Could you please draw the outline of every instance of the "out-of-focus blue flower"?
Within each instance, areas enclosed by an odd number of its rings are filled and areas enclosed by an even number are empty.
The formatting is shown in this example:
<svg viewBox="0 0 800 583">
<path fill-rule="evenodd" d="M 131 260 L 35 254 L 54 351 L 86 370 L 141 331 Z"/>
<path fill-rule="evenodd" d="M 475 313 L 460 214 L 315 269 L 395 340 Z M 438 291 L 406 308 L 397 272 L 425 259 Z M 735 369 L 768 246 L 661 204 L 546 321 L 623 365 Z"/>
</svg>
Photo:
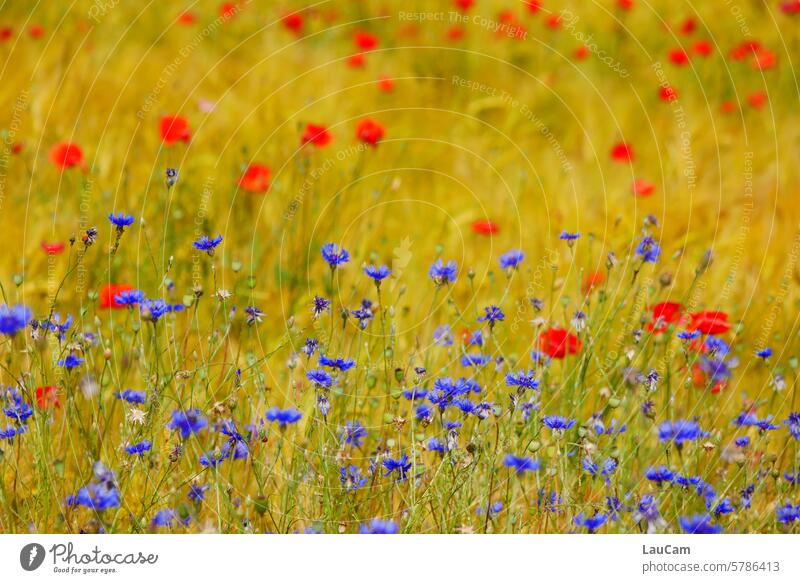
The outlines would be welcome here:
<svg viewBox="0 0 800 583">
<path fill-rule="evenodd" d="M 540 461 L 525 457 L 521 457 L 511 454 L 507 454 L 504 458 L 503 465 L 510 468 L 514 469 L 517 475 L 520 475 L 527 471 L 533 472 L 538 470 L 541 465 Z"/>
<path fill-rule="evenodd" d="M 429 276 L 437 286 L 453 283 L 456 281 L 457 275 L 457 264 L 453 261 L 449 261 L 445 265 L 441 259 L 437 259 L 432 265 L 429 270 Z"/>
<path fill-rule="evenodd" d="M 68 356 L 58 362 L 57 364 L 69 370 L 76 368 L 81 365 L 85 360 L 74 354 L 70 353 Z"/>
<path fill-rule="evenodd" d="M 210 256 L 214 254 L 214 250 L 222 241 L 222 236 L 218 235 L 217 237 L 211 238 L 203 236 L 193 242 L 193 246 L 197 249 L 205 252 Z"/>
<path fill-rule="evenodd" d="M 776 509 L 776 521 L 786 524 L 790 524 L 796 521 L 800 521 L 800 505 L 793 505 L 788 503 L 782 506 L 781 506 Z"/>
<path fill-rule="evenodd" d="M 699 337 L 701 333 L 699 330 L 695 330 L 691 331 L 684 331 L 678 332 L 677 337 L 682 340 L 687 341 L 693 340 Z"/>
<path fill-rule="evenodd" d="M 351 445 L 354 447 L 360 447 L 363 443 L 363 439 L 367 436 L 367 431 L 360 422 L 357 421 L 353 422 L 347 422 L 346 426 L 341 429 L 340 435 L 345 444 Z"/>
<path fill-rule="evenodd" d="M 115 475 L 100 462 L 96 462 L 93 467 L 93 471 L 96 481 L 82 488 L 73 496 L 67 496 L 66 503 L 69 507 L 83 506 L 97 511 L 101 511 L 111 508 L 120 506 L 120 494 L 116 484 Z"/>
<path fill-rule="evenodd" d="M 501 255 L 499 259 L 499 262 L 502 269 L 516 269 L 524 259 L 525 255 L 523 251 L 518 249 L 513 249 Z"/>
<path fill-rule="evenodd" d="M 6 403 L 2 410 L 6 416 L 16 421 L 20 424 L 24 423 L 27 419 L 33 415 L 33 409 L 23 400 L 23 396 L 15 389 L 10 387 L 5 390 L 3 397 Z"/>
<path fill-rule="evenodd" d="M 364 269 L 365 274 L 374 280 L 378 284 L 384 279 L 390 275 L 391 273 L 390 269 L 384 265 L 379 266 L 369 265 Z"/>
<path fill-rule="evenodd" d="M 327 243 L 322 246 L 321 250 L 321 254 L 323 258 L 329 265 L 333 269 L 350 261 L 350 257 L 349 252 L 341 246 L 341 248 L 334 243 Z"/>
<path fill-rule="evenodd" d="M 145 319 L 149 319 L 156 323 L 162 316 L 168 313 L 184 311 L 185 307 L 183 304 L 168 304 L 161 298 L 155 300 L 147 299 L 144 300 L 139 303 L 140 312 Z"/>
<path fill-rule="evenodd" d="M 534 371 L 530 370 L 527 371 L 521 370 L 515 373 L 511 372 L 507 373 L 505 380 L 507 386 L 516 386 L 522 389 L 539 390 L 539 382 L 535 377 Z"/>
<path fill-rule="evenodd" d="M 675 474 L 662 464 L 660 467 L 650 467 L 645 473 L 645 478 L 659 484 L 666 482 L 672 482 Z"/>
<path fill-rule="evenodd" d="M 357 466 L 351 464 L 340 468 L 340 481 L 345 490 L 345 491 L 352 492 L 356 491 L 365 485 L 368 479 Z"/>
<path fill-rule="evenodd" d="M 122 391 L 115 392 L 114 395 L 117 399 L 125 401 L 129 403 L 140 404 L 144 404 L 146 397 L 146 391 L 138 391 L 131 389 L 126 389 Z"/>
<path fill-rule="evenodd" d="M 771 348 L 767 347 L 756 352 L 756 355 L 760 358 L 761 358 L 765 360 L 772 356 L 773 352 Z"/>
<path fill-rule="evenodd" d="M 167 424 L 167 428 L 174 430 L 179 430 L 181 437 L 186 440 L 191 434 L 197 433 L 208 425 L 208 421 L 202 416 L 200 410 L 195 408 L 187 410 L 177 410 L 173 411 L 170 422 Z"/>
<path fill-rule="evenodd" d="M 575 420 L 566 418 L 566 417 L 554 415 L 545 416 L 541 419 L 544 425 L 553 430 L 563 431 L 575 426 Z"/>
<path fill-rule="evenodd" d="M 137 305 L 145 301 L 146 297 L 143 291 L 139 290 L 126 290 L 114 296 L 114 300 L 118 305 L 129 306 Z"/>
<path fill-rule="evenodd" d="M 130 445 L 126 446 L 126 452 L 130 455 L 137 455 L 141 456 L 148 451 L 152 450 L 152 442 L 148 440 L 143 440 L 143 441 Z"/>
<path fill-rule="evenodd" d="M 735 440 L 735 445 L 738 447 L 743 448 L 747 447 L 750 443 L 750 439 L 749 436 L 740 436 L 742 437 L 737 437 Z"/>
<path fill-rule="evenodd" d="M 322 388 L 330 388 L 333 384 L 333 378 L 330 374 L 325 371 L 321 369 L 314 369 L 306 373 L 306 377 L 316 386 Z"/>
<path fill-rule="evenodd" d="M 710 515 L 706 514 L 707 515 L 697 515 L 682 517 L 678 520 L 683 531 L 689 534 L 717 534 L 723 531 L 721 526 L 712 524 Z"/>
<path fill-rule="evenodd" d="M 656 263 L 660 257 L 661 249 L 658 243 L 650 235 L 644 235 L 638 244 L 635 250 L 635 254 L 640 257 L 644 263 Z"/>
<path fill-rule="evenodd" d="M 21 305 L 16 305 L 9 307 L 7 304 L 0 306 L 0 334 L 8 336 L 14 336 L 28 325 L 32 318 L 32 312 L 27 306 Z"/>
<path fill-rule="evenodd" d="M 362 524 L 359 529 L 360 534 L 398 534 L 398 526 L 395 522 L 378 519 L 373 519 L 367 524 Z"/>
<path fill-rule="evenodd" d="M 608 521 L 608 515 L 601 513 L 596 514 L 590 517 L 586 517 L 582 512 L 574 518 L 574 524 L 580 527 L 585 527 L 590 534 L 595 532 Z"/>
<path fill-rule="evenodd" d="M 571 233 L 565 230 L 558 236 L 560 240 L 566 241 L 570 244 L 577 240 L 580 236 L 580 232 Z"/>
<path fill-rule="evenodd" d="M 397 480 L 405 480 L 407 477 L 407 473 L 410 469 L 412 464 L 408 460 L 408 456 L 404 453 L 400 458 L 396 459 L 388 458 L 383 461 L 384 468 L 388 471 L 384 472 L 384 476 L 388 476 L 397 471 Z"/>
<path fill-rule="evenodd" d="M 341 371 L 346 371 L 351 369 L 355 367 L 355 361 L 352 359 L 336 358 L 332 359 L 327 357 L 323 355 L 319 355 L 319 365 L 337 369 Z"/>
<path fill-rule="evenodd" d="M 25 433 L 27 426 L 25 425 L 20 425 L 17 429 L 12 425 L 7 425 L 5 430 L 0 429 L 0 440 L 6 440 L 12 443 L 15 437 Z"/>
<path fill-rule="evenodd" d="M 450 326 L 446 324 L 442 324 L 435 329 L 433 333 L 433 338 L 435 343 L 440 346 L 451 346 L 454 342 L 452 332 Z"/>
<path fill-rule="evenodd" d="M 188 499 L 194 502 L 202 502 L 205 498 L 205 492 L 211 487 L 207 485 L 191 484 L 187 495 Z"/>
<path fill-rule="evenodd" d="M 266 412 L 266 418 L 271 422 L 277 422 L 280 427 L 285 427 L 290 424 L 294 424 L 301 419 L 302 413 L 295 409 L 290 408 L 288 409 L 282 410 L 277 407 L 274 407 Z"/>
<path fill-rule="evenodd" d="M 491 356 L 478 353 L 476 354 L 464 354 L 461 359 L 461 365 L 465 367 L 473 366 L 478 367 L 486 365 L 487 363 L 491 361 Z"/>
<path fill-rule="evenodd" d="M 685 441 L 695 441 L 707 437 L 710 433 L 702 430 L 695 420 L 677 420 L 675 421 L 665 421 L 659 427 L 659 437 L 660 441 L 665 442 L 674 441 L 677 446 L 682 446 Z"/>
<path fill-rule="evenodd" d="M 501 308 L 495 305 L 491 305 L 484 308 L 484 315 L 476 319 L 480 322 L 487 322 L 491 329 L 497 322 L 505 320 L 505 315 Z"/>
</svg>

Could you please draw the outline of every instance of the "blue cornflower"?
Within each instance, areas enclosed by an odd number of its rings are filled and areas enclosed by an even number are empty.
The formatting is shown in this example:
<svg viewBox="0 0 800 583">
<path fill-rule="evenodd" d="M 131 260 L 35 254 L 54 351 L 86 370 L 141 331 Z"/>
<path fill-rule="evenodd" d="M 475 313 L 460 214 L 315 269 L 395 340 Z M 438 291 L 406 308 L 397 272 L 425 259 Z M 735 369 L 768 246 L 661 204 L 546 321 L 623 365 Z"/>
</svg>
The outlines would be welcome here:
<svg viewBox="0 0 800 583">
<path fill-rule="evenodd" d="M 762 349 L 757 352 L 756 353 L 757 356 L 765 360 L 772 356 L 773 352 L 771 348 L 767 347 L 763 349 Z"/>
<path fill-rule="evenodd" d="M 580 237 L 580 233 L 576 232 L 577 233 L 571 233 L 565 230 L 559 235 L 559 239 L 567 242 L 568 245 L 573 245 L 576 240 Z"/>
<path fill-rule="evenodd" d="M 295 409 L 291 408 L 282 410 L 277 407 L 274 407 L 266 412 L 266 419 L 271 422 L 277 422 L 280 428 L 285 428 L 287 425 L 295 423 L 301 419 L 302 413 Z"/>
<path fill-rule="evenodd" d="M 21 424 L 26 420 L 33 415 L 33 409 L 23 400 L 23 396 L 16 389 L 8 387 L 5 392 L 4 397 L 7 404 L 3 409 L 5 415 Z"/>
<path fill-rule="evenodd" d="M 363 441 L 367 434 L 366 430 L 360 422 L 356 421 L 354 422 L 347 422 L 346 426 L 341 430 L 340 434 L 343 439 L 345 444 L 351 445 L 355 447 L 359 447 L 362 445 Z"/>
<path fill-rule="evenodd" d="M 697 515 L 686 517 L 682 517 L 679 519 L 680 525 L 683 531 L 689 534 L 717 534 L 722 532 L 722 526 L 711 524 L 711 517 L 707 514 L 705 515 Z"/>
<path fill-rule="evenodd" d="M 721 516 L 719 515 L 729 514 L 735 511 L 735 508 L 730 499 L 726 497 L 722 500 L 714 507 L 713 514 L 717 517 Z"/>
<path fill-rule="evenodd" d="M 178 177 L 178 171 L 173 168 L 167 168 L 165 173 L 166 175 L 166 183 L 169 189 L 176 184 Z"/>
<path fill-rule="evenodd" d="M 483 335 L 481 330 L 477 330 L 470 333 L 469 341 L 468 341 L 471 346 L 475 346 L 482 347 L 484 343 Z"/>
<path fill-rule="evenodd" d="M 776 521 L 786 524 L 789 524 L 794 522 L 800 520 L 800 505 L 792 506 L 794 505 L 788 503 L 776 509 Z"/>
<path fill-rule="evenodd" d="M 599 470 L 598 464 L 594 462 L 588 457 L 582 460 L 581 464 L 583 469 L 592 476 L 595 476 Z"/>
<path fill-rule="evenodd" d="M 447 451 L 445 445 L 439 439 L 435 437 L 431 437 L 428 441 L 425 448 L 429 451 L 433 451 L 441 453 L 445 453 Z"/>
<path fill-rule="evenodd" d="M 25 433 L 26 429 L 26 425 L 20 425 L 17 429 L 12 425 L 7 425 L 5 430 L 0 429 L 0 439 L 10 441 L 8 442 L 13 442 L 14 437 Z"/>
<path fill-rule="evenodd" d="M 257 323 L 261 323 L 265 314 L 265 313 L 255 306 L 248 306 L 243 310 L 247 316 L 246 321 L 247 325 L 251 326 Z"/>
<path fill-rule="evenodd" d="M 191 434 L 197 433 L 208 425 L 207 421 L 201 414 L 200 410 L 195 408 L 187 410 L 175 410 L 172 414 L 171 421 L 167 424 L 167 428 L 180 431 L 181 437 L 186 440 Z"/>
<path fill-rule="evenodd" d="M 699 337 L 701 333 L 699 330 L 695 330 L 691 331 L 682 331 L 677 334 L 677 337 L 682 340 L 687 341 L 693 340 Z"/>
<path fill-rule="evenodd" d="M 122 391 L 115 392 L 114 395 L 117 399 L 125 401 L 129 403 L 144 404 L 146 396 L 146 391 L 137 391 L 130 389 L 126 389 Z"/>
<path fill-rule="evenodd" d="M 750 437 L 748 436 L 740 436 L 742 437 L 737 437 L 734 442 L 736 446 L 740 448 L 744 448 L 748 446 L 750 443 Z"/>
<path fill-rule="evenodd" d="M 27 306 L 21 305 L 15 305 L 11 307 L 3 304 L 0 308 L 0 334 L 8 336 L 14 336 L 18 332 L 26 327 L 32 318 L 32 312 Z"/>
<path fill-rule="evenodd" d="M 417 420 L 422 421 L 430 421 L 431 417 L 431 409 L 428 405 L 423 403 L 416 408 L 415 413 Z"/>
<path fill-rule="evenodd" d="M 168 313 L 177 312 L 184 310 L 185 306 L 181 304 L 168 304 L 161 299 L 152 300 L 146 299 L 139 303 L 140 311 L 144 319 L 148 319 L 155 323 L 163 316 Z"/>
<path fill-rule="evenodd" d="M 345 490 L 345 491 L 352 492 L 356 491 L 365 485 L 368 479 L 357 466 L 350 464 L 352 465 L 340 467 L 340 481 Z"/>
<path fill-rule="evenodd" d="M 333 385 L 333 377 L 328 373 L 322 369 L 314 369 L 306 373 L 306 376 L 316 387 L 328 389 Z"/>
<path fill-rule="evenodd" d="M 137 455 L 142 456 L 146 452 L 152 450 L 152 442 L 148 440 L 143 440 L 143 441 L 130 445 L 126 446 L 126 452 L 130 455 Z"/>
<path fill-rule="evenodd" d="M 175 521 L 176 515 L 174 509 L 167 508 L 158 511 L 154 516 L 150 524 L 154 527 L 172 527 Z"/>
<path fill-rule="evenodd" d="M 307 338 L 304 345 L 300 350 L 310 359 L 316 351 L 319 345 L 319 341 L 315 338 Z"/>
<path fill-rule="evenodd" d="M 210 486 L 206 485 L 191 484 L 187 496 L 191 501 L 196 502 L 201 502 L 204 500 L 206 491 L 209 490 Z"/>
<path fill-rule="evenodd" d="M 355 367 L 355 361 L 352 359 L 337 358 L 333 359 L 320 354 L 319 359 L 319 364 L 326 367 L 337 369 L 341 371 L 346 371 L 351 369 Z"/>
<path fill-rule="evenodd" d="M 383 475 L 388 476 L 396 471 L 398 475 L 396 480 L 405 480 L 407 477 L 407 473 L 410 469 L 412 464 L 408 460 L 408 456 L 405 454 L 397 459 L 388 458 L 383 461 L 383 465 L 387 471 Z"/>
<path fill-rule="evenodd" d="M 57 362 L 58 365 L 70 370 L 79 366 L 85 361 L 79 357 L 74 354 L 70 353 L 67 357 Z"/>
<path fill-rule="evenodd" d="M 596 514 L 591 517 L 585 517 L 583 513 L 581 513 L 574 517 L 574 524 L 580 527 L 586 528 L 589 533 L 594 533 L 608 521 L 608 515 L 601 513 Z"/>
<path fill-rule="evenodd" d="M 789 429 L 790 433 L 795 439 L 800 440 L 800 412 L 793 412 L 789 414 L 787 420 L 784 421 L 784 423 Z"/>
<path fill-rule="evenodd" d="M 652 494 L 645 494 L 642 497 L 633 516 L 633 520 L 637 523 L 646 522 L 648 527 L 648 534 L 654 533 L 656 529 L 667 524 L 659 513 L 657 502 Z"/>
<path fill-rule="evenodd" d="M 128 215 L 124 213 L 119 213 L 115 216 L 112 212 L 108 217 L 111 224 L 115 226 L 118 233 L 122 233 L 124 230 L 124 228 L 133 224 L 135 220 L 132 215 Z"/>
<path fill-rule="evenodd" d="M 312 303 L 312 308 L 311 310 L 314 318 L 320 317 L 321 313 L 330 312 L 331 301 L 321 296 L 315 295 L 314 299 Z"/>
<path fill-rule="evenodd" d="M 423 399 L 427 397 L 428 393 L 424 388 L 415 387 L 410 390 L 405 390 L 403 393 L 404 398 L 408 400 L 412 400 Z"/>
<path fill-rule="evenodd" d="M 505 320 L 505 315 L 499 306 L 491 305 L 484 308 L 485 315 L 477 318 L 478 322 L 488 322 L 490 329 L 494 326 L 496 322 Z"/>
<path fill-rule="evenodd" d="M 635 250 L 636 255 L 641 256 L 643 263 L 655 263 L 658 261 L 661 251 L 659 244 L 649 235 L 644 235 L 637 246 Z"/>
<path fill-rule="evenodd" d="M 460 361 L 462 366 L 467 367 L 474 366 L 478 367 L 486 365 L 487 363 L 491 361 L 491 356 L 478 353 L 476 354 L 465 354 L 462 356 Z"/>
<path fill-rule="evenodd" d="M 435 329 L 433 333 L 433 337 L 435 344 L 445 347 L 450 346 L 454 343 L 452 332 L 450 326 L 446 324 L 442 324 Z"/>
<path fill-rule="evenodd" d="M 222 237 L 223 236 L 219 235 L 214 238 L 210 238 L 206 236 L 203 236 L 193 242 L 193 245 L 196 249 L 207 252 L 208 256 L 213 256 L 214 250 L 222 241 Z"/>
<path fill-rule="evenodd" d="M 562 431 L 571 428 L 575 423 L 575 419 L 567 419 L 566 417 L 554 415 L 549 416 L 544 416 L 542 419 L 543 424 L 553 430 L 558 430 Z"/>
<path fill-rule="evenodd" d="M 441 259 L 437 259 L 432 265 L 429 270 L 429 276 L 437 286 L 452 283 L 454 283 L 457 277 L 457 265 L 454 261 L 450 261 L 445 265 Z"/>
<path fill-rule="evenodd" d="M 327 243 L 322 246 L 321 250 L 321 254 L 323 258 L 330 266 L 332 270 L 345 263 L 349 262 L 350 258 L 349 252 L 345 249 L 333 243 Z"/>
<path fill-rule="evenodd" d="M 736 363 L 734 359 L 729 363 L 725 362 L 722 358 L 710 358 L 702 356 L 699 363 L 700 368 L 706 375 L 713 384 L 729 379 L 732 375 L 731 370 L 731 365 Z"/>
<path fill-rule="evenodd" d="M 381 281 L 390 275 L 391 271 L 387 266 L 383 265 L 377 267 L 373 265 L 368 265 L 364 270 L 365 274 L 374 280 L 377 285 L 379 285 Z"/>
<path fill-rule="evenodd" d="M 662 465 L 656 468 L 651 466 L 645 473 L 645 478 L 660 485 L 665 482 L 672 482 L 674 475 L 666 466 Z"/>
<path fill-rule="evenodd" d="M 685 441 L 695 441 L 707 437 L 710 433 L 702 430 L 696 422 L 692 420 L 677 420 L 675 421 L 665 421 L 659 427 L 659 440 L 663 442 L 674 441 L 678 447 L 682 446 Z"/>
<path fill-rule="evenodd" d="M 510 468 L 513 468 L 517 475 L 520 475 L 527 471 L 533 472 L 538 470 L 542 464 L 538 461 L 527 457 L 519 457 L 512 454 L 507 454 L 503 461 L 503 465 Z"/>
<path fill-rule="evenodd" d="M 499 261 L 501 268 L 506 269 L 516 269 L 524 259 L 525 255 L 523 251 L 518 249 L 513 249 L 500 256 Z"/>
<path fill-rule="evenodd" d="M 102 511 L 114 507 L 120 506 L 120 494 L 116 484 L 116 480 L 114 474 L 98 461 L 93 465 L 93 473 L 96 481 L 82 488 L 73 496 L 67 496 L 66 503 L 69 507 L 84 506 L 97 511 Z"/>
<path fill-rule="evenodd" d="M 223 446 L 223 450 L 228 456 L 232 456 L 234 460 L 246 458 L 249 454 L 249 449 L 247 445 L 247 439 L 237 430 L 235 421 L 228 419 L 223 421 L 218 431 L 229 438 Z"/>
<path fill-rule="evenodd" d="M 219 451 L 210 451 L 201 455 L 198 462 L 204 467 L 215 468 L 229 457 L 229 448 L 224 447 Z"/>
<path fill-rule="evenodd" d="M 494 515 L 499 513 L 503 510 L 504 506 L 502 502 L 496 501 L 489 507 L 488 512 L 489 516 Z M 480 517 L 483 513 L 483 507 L 476 507 L 476 514 Z"/>
<path fill-rule="evenodd" d="M 73 319 L 71 315 L 68 315 L 66 319 L 62 324 L 61 320 L 61 316 L 59 313 L 55 313 L 52 318 L 42 322 L 42 327 L 46 330 L 54 332 L 61 342 L 65 339 L 66 333 L 73 323 Z"/>
<path fill-rule="evenodd" d="M 527 389 L 538 390 L 540 382 L 535 377 L 534 371 L 530 370 L 526 371 L 522 370 L 516 373 L 512 372 L 507 373 L 505 380 L 507 386 L 517 386 L 522 390 Z"/>
<path fill-rule="evenodd" d="M 600 418 L 600 413 L 592 416 L 593 427 L 597 435 L 612 435 L 625 433 L 627 429 L 626 424 L 617 425 L 617 420 L 613 418 L 607 428 Z"/>
<path fill-rule="evenodd" d="M 373 519 L 367 524 L 361 524 L 359 532 L 361 534 L 398 534 L 398 525 L 392 521 L 385 521 L 378 519 Z"/>
<path fill-rule="evenodd" d="M 140 290 L 128 290 L 114 296 L 114 300 L 118 305 L 129 306 L 137 305 L 145 301 L 146 298 L 144 292 Z"/>
</svg>

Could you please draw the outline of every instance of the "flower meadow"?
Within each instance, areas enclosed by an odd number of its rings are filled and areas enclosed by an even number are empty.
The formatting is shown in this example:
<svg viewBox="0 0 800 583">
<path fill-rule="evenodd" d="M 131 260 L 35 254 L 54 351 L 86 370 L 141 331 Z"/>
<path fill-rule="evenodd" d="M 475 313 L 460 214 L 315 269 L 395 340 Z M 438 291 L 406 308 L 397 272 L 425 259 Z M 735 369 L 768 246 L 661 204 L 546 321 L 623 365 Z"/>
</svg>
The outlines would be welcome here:
<svg viewBox="0 0 800 583">
<path fill-rule="evenodd" d="M 791 161 L 798 138 L 796 57 L 800 2 L 701 2 L 481 0 L 221 3 L 187 1 L 149 4 L 115 2 L 5 3 L 0 9 L 1 127 L 0 219 L 4 233 L 0 277 L 0 532 L 19 533 L 796 533 L 800 527 L 800 401 L 798 393 L 798 166 Z"/>
</svg>

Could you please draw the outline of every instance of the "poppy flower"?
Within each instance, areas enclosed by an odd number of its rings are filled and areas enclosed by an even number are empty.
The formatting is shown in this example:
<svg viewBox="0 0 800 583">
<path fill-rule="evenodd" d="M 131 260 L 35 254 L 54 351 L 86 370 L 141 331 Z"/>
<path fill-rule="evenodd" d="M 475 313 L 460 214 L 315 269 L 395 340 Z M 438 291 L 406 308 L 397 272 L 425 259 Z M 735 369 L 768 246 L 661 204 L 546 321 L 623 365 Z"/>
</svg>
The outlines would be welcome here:
<svg viewBox="0 0 800 583">
<path fill-rule="evenodd" d="M 733 101 L 727 100 L 722 103 L 720 107 L 722 113 L 731 113 L 735 111 L 736 107 L 735 103 Z"/>
<path fill-rule="evenodd" d="M 363 50 L 367 51 L 375 49 L 378 45 L 378 38 L 374 35 L 363 31 L 359 31 L 354 34 L 354 42 L 357 47 Z"/>
<path fill-rule="evenodd" d="M 793 0 L 789 1 L 781 3 L 781 11 L 785 14 L 796 14 L 800 13 L 800 0 Z"/>
<path fill-rule="evenodd" d="M 561 14 L 552 14 L 546 18 L 545 23 L 548 28 L 552 29 L 556 29 L 560 28 L 561 24 Z"/>
<path fill-rule="evenodd" d="M 175 115 L 167 115 L 161 117 L 160 124 L 160 135 L 165 145 L 170 146 L 179 141 L 183 141 L 184 143 L 188 143 L 191 137 L 191 133 L 187 119 L 181 116 Z"/>
<path fill-rule="evenodd" d="M 65 248 L 65 244 L 61 242 L 48 243 L 42 240 L 41 245 L 42 250 L 48 255 L 56 255 L 61 253 Z"/>
<path fill-rule="evenodd" d="M 385 76 L 381 76 L 377 82 L 379 90 L 386 93 L 391 93 L 394 89 L 394 80 L 390 78 Z"/>
<path fill-rule="evenodd" d="M 471 226 L 474 233 L 485 235 L 492 235 L 497 233 L 499 229 L 496 223 L 488 219 L 481 219 L 473 222 Z"/>
<path fill-rule="evenodd" d="M 666 102 L 670 102 L 675 101 L 678 97 L 677 91 L 670 86 L 662 86 L 659 91 L 659 95 L 661 100 Z"/>
<path fill-rule="evenodd" d="M 680 66 L 684 66 L 688 65 L 690 61 L 689 56 L 685 50 L 681 48 L 676 48 L 669 51 L 668 56 L 669 60 L 674 64 Z"/>
<path fill-rule="evenodd" d="M 709 377 L 703 370 L 701 364 L 695 363 L 692 368 L 692 380 L 695 386 L 699 388 L 705 387 L 708 383 Z M 713 394 L 718 394 L 727 387 L 727 380 L 717 380 L 711 388 L 710 392 Z"/>
<path fill-rule="evenodd" d="M 756 91 L 748 96 L 747 100 L 750 106 L 756 109 L 760 109 L 765 105 L 767 100 L 767 96 L 765 92 L 761 91 Z"/>
<path fill-rule="evenodd" d="M 385 133 L 385 129 L 380 123 L 373 119 L 367 118 L 359 122 L 356 129 L 356 135 L 359 140 L 374 147 L 383 139 Z"/>
<path fill-rule="evenodd" d="M 631 10 L 634 6 L 634 0 L 617 0 L 617 4 L 621 9 L 626 10 Z"/>
<path fill-rule="evenodd" d="M 568 354 L 575 354 L 579 352 L 582 346 L 581 341 L 573 334 L 564 329 L 558 328 L 552 328 L 548 330 L 541 332 L 539 338 L 539 344 L 540 350 L 552 358 L 562 359 Z"/>
<path fill-rule="evenodd" d="M 301 146 L 310 143 L 318 147 L 325 147 L 331 142 L 332 137 L 325 126 L 312 124 L 307 124 L 304 132 L 301 138 Z"/>
<path fill-rule="evenodd" d="M 184 25 L 192 25 L 195 21 L 195 17 L 193 13 L 187 10 L 182 12 L 178 17 L 178 23 Z"/>
<path fill-rule="evenodd" d="M 258 163 L 254 163 L 249 165 L 244 173 L 238 182 L 238 186 L 244 190 L 253 193 L 263 193 L 269 190 L 271 170 L 266 166 Z"/>
<path fill-rule="evenodd" d="M 453 41 L 459 40 L 464 37 L 465 31 L 463 27 L 458 25 L 455 25 L 447 29 L 446 34 L 446 38 Z"/>
<path fill-rule="evenodd" d="M 752 40 L 748 41 L 744 41 L 732 49 L 729 53 L 729 57 L 733 60 L 741 61 L 745 60 L 748 56 L 756 54 L 761 51 L 762 47 L 761 43 L 756 40 Z"/>
<path fill-rule="evenodd" d="M 132 285 L 122 284 L 110 283 L 103 286 L 99 291 L 100 305 L 100 309 L 123 309 L 125 306 L 116 302 L 115 297 L 126 291 L 130 291 L 134 289 Z"/>
<path fill-rule="evenodd" d="M 596 272 L 589 273 L 584 279 L 582 283 L 582 290 L 584 294 L 589 294 L 595 289 L 601 286 L 605 281 L 605 276 L 604 272 L 600 271 L 594 271 Z"/>
<path fill-rule="evenodd" d="M 698 56 L 707 57 L 712 53 L 713 49 L 712 45 L 709 41 L 705 40 L 699 40 L 693 44 L 692 48 L 692 52 Z"/>
<path fill-rule="evenodd" d="M 43 26 L 36 24 L 38 25 L 33 25 L 29 27 L 28 31 L 30 38 L 39 38 L 43 36 L 44 30 Z"/>
<path fill-rule="evenodd" d="M 224 19 L 228 19 L 234 16 L 238 12 L 239 8 L 237 4 L 231 2 L 227 2 L 220 5 L 220 16 Z"/>
<path fill-rule="evenodd" d="M 347 59 L 347 65 L 351 68 L 363 68 L 365 64 L 366 59 L 364 53 L 358 53 L 353 55 Z"/>
<path fill-rule="evenodd" d="M 10 27 L 6 26 L 4 27 L 0 27 L 0 42 L 2 42 L 6 41 L 12 37 L 13 35 L 13 29 Z"/>
<path fill-rule="evenodd" d="M 474 4 L 474 0 L 454 0 L 453 2 L 456 8 L 463 12 L 468 11 Z"/>
<path fill-rule="evenodd" d="M 765 49 L 756 53 L 751 60 L 751 66 L 757 70 L 767 70 L 772 69 L 776 66 L 777 60 L 776 54 L 771 51 Z"/>
<path fill-rule="evenodd" d="M 282 19 L 282 23 L 285 28 L 298 35 L 301 34 L 304 24 L 304 18 L 301 12 L 292 12 L 285 15 Z"/>
<path fill-rule="evenodd" d="M 632 186 L 633 192 L 637 197 L 647 197 L 654 193 L 655 188 L 654 184 L 646 180 L 642 179 L 635 179 Z"/>
<path fill-rule="evenodd" d="M 24 144 L 20 142 L 14 142 L 11 147 L 11 153 L 16 155 L 22 152 L 24 148 Z"/>
<path fill-rule="evenodd" d="M 650 310 L 652 314 L 652 321 L 647 324 L 648 331 L 658 334 L 663 332 L 667 329 L 668 325 L 680 321 L 682 314 L 682 304 L 675 302 L 662 302 L 651 307 Z"/>
<path fill-rule="evenodd" d="M 49 152 L 49 159 L 56 167 L 62 170 L 83 164 L 83 153 L 80 147 L 76 144 L 69 142 L 61 142 L 54 145 Z"/>
<path fill-rule="evenodd" d="M 718 311 L 701 311 L 690 315 L 691 320 L 688 327 L 691 330 L 697 330 L 704 334 L 711 335 L 718 335 L 727 332 L 733 326 L 728 321 L 728 317 L 727 313 Z"/>
<path fill-rule="evenodd" d="M 582 60 L 586 58 L 589 54 L 589 49 L 584 44 L 576 49 L 573 54 L 577 60 Z"/>
<path fill-rule="evenodd" d="M 688 35 L 692 33 L 696 30 L 696 21 L 693 17 L 688 17 L 680 24 L 680 32 L 683 34 Z"/>
<path fill-rule="evenodd" d="M 39 409 L 45 409 L 53 407 L 60 407 L 60 403 L 57 392 L 58 388 L 54 386 L 46 386 L 42 387 L 37 387 L 36 392 L 36 402 Z"/>
<path fill-rule="evenodd" d="M 618 162 L 632 162 L 634 158 L 634 153 L 632 147 L 628 144 L 624 142 L 621 142 L 615 145 L 614 145 L 611 151 L 611 155 L 612 159 Z"/>
<path fill-rule="evenodd" d="M 529 12 L 534 14 L 539 12 L 541 9 L 541 0 L 526 0 L 525 4 L 526 4 Z"/>
</svg>

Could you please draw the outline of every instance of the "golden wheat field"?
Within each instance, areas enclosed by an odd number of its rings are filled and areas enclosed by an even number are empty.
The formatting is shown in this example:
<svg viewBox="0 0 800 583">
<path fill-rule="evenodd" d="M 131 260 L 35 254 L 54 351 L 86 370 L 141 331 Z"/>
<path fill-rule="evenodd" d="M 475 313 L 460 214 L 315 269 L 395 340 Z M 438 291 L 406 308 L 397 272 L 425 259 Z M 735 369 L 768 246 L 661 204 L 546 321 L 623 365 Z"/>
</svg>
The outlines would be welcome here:
<svg viewBox="0 0 800 583">
<path fill-rule="evenodd" d="M 71 3 L 0 3 L 0 221 L 3 251 L 0 255 L 0 533 L 796 533 L 800 522 L 800 399 L 797 394 L 800 207 L 797 200 L 798 78 L 800 3 L 791 1 L 541 0 L 130 2 L 81 0 Z"/>
</svg>

